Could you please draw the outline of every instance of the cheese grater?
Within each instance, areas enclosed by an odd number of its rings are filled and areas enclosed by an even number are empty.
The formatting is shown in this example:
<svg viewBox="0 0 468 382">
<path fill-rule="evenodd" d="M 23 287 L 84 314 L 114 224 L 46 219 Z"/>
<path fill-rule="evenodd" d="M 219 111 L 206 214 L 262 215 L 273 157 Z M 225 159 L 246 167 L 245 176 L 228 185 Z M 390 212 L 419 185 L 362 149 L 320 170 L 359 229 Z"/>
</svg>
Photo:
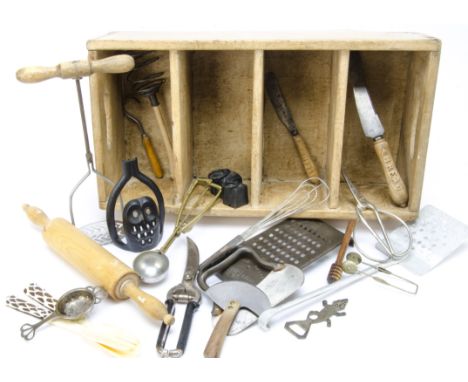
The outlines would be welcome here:
<svg viewBox="0 0 468 382">
<path fill-rule="evenodd" d="M 255 251 L 261 259 L 271 262 L 283 262 L 304 269 L 338 246 L 342 240 L 343 234 L 330 225 L 321 220 L 287 219 L 264 232 L 244 242 L 243 246 Z M 255 285 L 265 278 L 269 271 L 257 264 L 251 256 L 244 256 L 220 273 L 219 277 L 223 280 L 234 280 L 243 281 Z"/>
</svg>

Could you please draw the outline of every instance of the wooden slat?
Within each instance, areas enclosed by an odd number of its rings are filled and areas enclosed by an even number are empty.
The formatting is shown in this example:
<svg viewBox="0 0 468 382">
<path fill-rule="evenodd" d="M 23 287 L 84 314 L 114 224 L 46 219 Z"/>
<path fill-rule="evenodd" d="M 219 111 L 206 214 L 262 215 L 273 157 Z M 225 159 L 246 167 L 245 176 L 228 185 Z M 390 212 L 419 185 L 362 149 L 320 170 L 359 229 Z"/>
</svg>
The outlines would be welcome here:
<svg viewBox="0 0 468 382">
<path fill-rule="evenodd" d="M 88 41 L 87 46 L 89 50 L 113 50 L 117 49 L 136 50 L 268 50 L 409 50 L 436 51 L 440 49 L 440 41 L 434 38 L 420 34 L 406 33 L 394 33 L 343 31 L 314 31 L 310 32 L 270 33 L 263 32 L 211 33 L 136 32 L 121 32 L 111 33 L 100 38 Z"/>
<path fill-rule="evenodd" d="M 328 206 L 333 209 L 339 207 L 339 194 L 342 160 L 344 125 L 345 114 L 348 76 L 349 55 L 349 51 L 345 50 L 333 52 L 332 65 L 332 71 L 331 92 L 329 112 L 328 135 L 328 140 L 327 163 L 326 168 L 327 180 L 330 190 L 330 197 L 328 202 Z"/>
<path fill-rule="evenodd" d="M 174 197 L 177 204 L 180 201 L 192 178 L 193 159 L 191 125 L 191 113 L 190 84 L 189 63 L 188 52 L 172 50 L 170 54 L 171 97 L 172 103 L 172 119 L 173 123 L 172 130 L 173 148 L 175 159 L 175 168 L 174 179 L 176 190 Z"/>
<path fill-rule="evenodd" d="M 254 53 L 253 86 L 252 128 L 251 159 L 251 176 L 250 201 L 253 207 L 257 207 L 260 203 L 263 169 L 263 118 L 264 96 L 264 52 L 261 50 L 257 50 Z"/>
<path fill-rule="evenodd" d="M 91 104 L 94 150 L 94 161 L 96 169 L 110 179 L 116 181 L 121 175 L 121 171 L 122 161 L 125 155 L 124 129 L 123 116 L 120 99 L 120 89 L 118 76 L 107 74 L 93 74 L 90 78 Z M 105 208 L 107 197 L 111 188 L 107 183 L 98 178 L 98 194 L 100 207 Z M 110 55 L 108 52 L 89 52 L 89 58 L 92 60 L 105 58 Z"/>
<path fill-rule="evenodd" d="M 429 137 L 430 129 L 437 76 L 440 54 L 439 52 L 416 52 L 414 56 L 411 75 L 414 80 L 414 84 L 412 88 L 412 96 L 409 97 L 408 111 L 405 120 L 405 129 L 412 132 L 412 136 L 414 140 L 414 147 L 409 147 L 410 152 L 407 155 L 410 164 L 408 170 L 410 182 L 409 189 L 410 198 L 408 207 L 410 211 L 418 211 L 420 206 L 422 189 L 424 178 L 424 173 Z M 416 123 L 418 126 L 411 126 L 411 123 Z"/>
</svg>

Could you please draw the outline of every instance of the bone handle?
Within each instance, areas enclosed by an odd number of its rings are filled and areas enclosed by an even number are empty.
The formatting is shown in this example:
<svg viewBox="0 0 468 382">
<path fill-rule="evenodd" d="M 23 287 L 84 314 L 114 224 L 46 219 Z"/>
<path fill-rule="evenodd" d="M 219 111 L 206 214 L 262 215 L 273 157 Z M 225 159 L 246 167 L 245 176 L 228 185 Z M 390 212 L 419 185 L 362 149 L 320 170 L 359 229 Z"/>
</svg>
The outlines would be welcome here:
<svg viewBox="0 0 468 382">
<path fill-rule="evenodd" d="M 388 143 L 383 137 L 374 141 L 374 148 L 382 167 L 388 185 L 390 197 L 394 204 L 401 207 L 406 207 L 408 200 L 408 193 L 405 185 L 395 165 Z"/>
<path fill-rule="evenodd" d="M 204 357 L 209 358 L 219 358 L 220 356 L 224 341 L 235 318 L 240 308 L 240 303 L 237 301 L 231 301 L 222 314 L 219 319 L 209 339 L 204 351 Z"/>
<path fill-rule="evenodd" d="M 297 135 L 293 136 L 293 139 L 302 162 L 304 169 L 306 173 L 309 178 L 315 178 L 319 177 L 318 169 L 314 162 L 306 145 L 301 135 L 297 134 Z"/>
<path fill-rule="evenodd" d="M 64 79 L 71 78 L 78 78 L 90 75 L 94 73 L 125 73 L 133 69 L 135 64 L 133 57 L 123 54 L 121 55 L 117 55 L 102 59 L 93 61 L 81 60 L 83 61 L 74 61 L 61 63 L 53 67 L 44 67 L 36 66 L 21 68 L 16 73 L 16 78 L 20 81 L 26 83 L 35 83 L 56 77 Z"/>
</svg>

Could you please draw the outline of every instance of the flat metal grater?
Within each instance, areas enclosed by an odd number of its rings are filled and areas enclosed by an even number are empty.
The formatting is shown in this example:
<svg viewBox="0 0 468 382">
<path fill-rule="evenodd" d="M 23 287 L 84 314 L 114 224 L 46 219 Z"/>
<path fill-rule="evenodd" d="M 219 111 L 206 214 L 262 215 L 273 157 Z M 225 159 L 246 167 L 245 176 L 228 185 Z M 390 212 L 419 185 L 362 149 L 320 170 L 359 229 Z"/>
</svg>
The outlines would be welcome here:
<svg viewBox="0 0 468 382">
<path fill-rule="evenodd" d="M 288 219 L 245 242 L 243 246 L 255 251 L 260 258 L 272 262 L 282 262 L 296 266 L 301 269 L 305 269 L 326 254 L 340 245 L 344 234 L 322 220 Z M 264 269 L 251 258 L 247 257 L 242 257 L 218 275 L 223 280 L 235 280 L 244 281 L 256 285 L 270 272 Z"/>
</svg>

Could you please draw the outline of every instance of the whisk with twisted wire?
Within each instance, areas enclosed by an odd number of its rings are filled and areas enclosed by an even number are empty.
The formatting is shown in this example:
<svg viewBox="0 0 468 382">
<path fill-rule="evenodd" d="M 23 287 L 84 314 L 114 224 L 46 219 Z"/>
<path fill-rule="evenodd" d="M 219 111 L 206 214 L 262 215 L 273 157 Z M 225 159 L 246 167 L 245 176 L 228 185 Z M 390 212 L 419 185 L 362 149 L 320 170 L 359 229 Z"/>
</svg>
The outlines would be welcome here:
<svg viewBox="0 0 468 382">
<path fill-rule="evenodd" d="M 301 182 L 297 188 L 290 194 L 281 203 L 262 219 L 255 224 L 251 226 L 239 235 L 235 237 L 212 255 L 199 266 L 199 276 L 197 280 L 200 287 L 205 290 L 209 287 L 200 276 L 208 269 L 223 261 L 230 253 L 244 242 L 249 239 L 263 232 L 293 215 L 298 214 L 306 210 L 316 203 L 319 204 L 325 202 L 329 196 L 329 188 L 325 181 L 318 177 L 307 179 Z"/>
</svg>

